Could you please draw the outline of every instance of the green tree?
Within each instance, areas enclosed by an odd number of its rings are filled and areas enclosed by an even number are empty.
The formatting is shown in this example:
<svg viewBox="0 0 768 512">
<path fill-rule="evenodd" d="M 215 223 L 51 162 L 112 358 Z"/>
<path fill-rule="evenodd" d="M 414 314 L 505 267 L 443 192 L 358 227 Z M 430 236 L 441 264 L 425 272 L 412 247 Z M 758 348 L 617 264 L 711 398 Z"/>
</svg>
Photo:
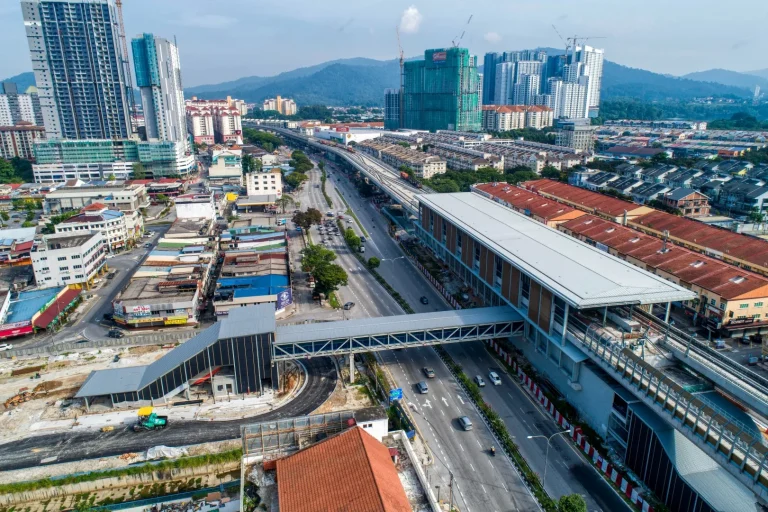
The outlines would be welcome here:
<svg viewBox="0 0 768 512">
<path fill-rule="evenodd" d="M 324 171 L 325 167 L 325 165 L 323 161 L 319 161 L 318 164 L 318 168 L 322 171 L 320 172 Z"/>
<path fill-rule="evenodd" d="M 302 250 L 302 271 L 312 273 L 318 268 L 331 263 L 336 260 L 337 256 L 334 252 L 319 245 L 312 245 Z"/>
<path fill-rule="evenodd" d="M 763 223 L 765 219 L 765 215 L 761 212 L 756 208 L 755 208 L 749 212 L 748 217 L 751 222 L 756 223 Z M 8 219 L 3 219 L 6 220 Z"/>
<path fill-rule="evenodd" d="M 250 154 L 244 154 L 241 160 L 242 169 L 244 174 L 248 174 L 254 170 L 254 157 Z"/>
<path fill-rule="evenodd" d="M 26 220 L 22 223 L 22 227 L 25 228 L 34 227 L 35 225 L 36 224 L 29 220 Z"/>
<path fill-rule="evenodd" d="M 13 166 L 17 177 L 21 179 L 21 182 L 34 182 L 34 175 L 31 161 L 18 157 L 13 157 L 10 161 L 11 165 Z"/>
<path fill-rule="evenodd" d="M 327 294 L 338 289 L 339 286 L 347 285 L 348 279 L 348 275 L 341 266 L 334 264 L 325 264 L 316 268 L 312 274 L 315 278 L 316 282 L 316 287 L 320 293 L 323 293 Z"/>
<path fill-rule="evenodd" d="M 276 204 L 281 208 L 281 212 L 284 214 L 288 206 L 295 204 L 293 197 L 288 194 L 284 194 L 276 200 Z"/>
<path fill-rule="evenodd" d="M 584 499 L 580 494 L 573 494 L 561 496 L 558 502 L 558 512 L 588 512 L 587 505 Z"/>
<path fill-rule="evenodd" d="M 113 182 L 111 181 L 116 181 L 116 176 L 114 174 L 110 174 L 108 178 L 108 181 Z"/>
<path fill-rule="evenodd" d="M 559 180 L 561 176 L 561 171 L 554 167 L 550 165 L 546 165 L 541 172 L 541 177 Z"/>
<path fill-rule="evenodd" d="M 13 166 L 8 160 L 0 159 L 0 183 L 6 184 L 13 183 L 20 183 L 24 181 L 17 175 L 15 170 Z"/>
<path fill-rule="evenodd" d="M 347 244 L 352 251 L 358 252 L 360 248 L 362 243 L 360 237 L 356 235 L 353 229 L 347 228 L 344 232 L 344 238 Z"/>
<path fill-rule="evenodd" d="M 507 182 L 513 184 L 517 184 L 526 181 L 539 179 L 539 175 L 532 171 L 528 170 L 524 171 L 518 171 L 507 175 Z"/>
<path fill-rule="evenodd" d="M 294 171 L 285 178 L 285 183 L 292 187 L 297 188 L 304 182 L 308 180 L 308 176 L 303 173 Z"/>
<path fill-rule="evenodd" d="M 299 226 L 306 231 L 314 224 L 317 225 L 322 222 L 322 214 L 318 210 L 310 207 L 307 211 L 294 214 L 292 221 L 295 225 Z"/>
<path fill-rule="evenodd" d="M 0 211 L 0 219 L 1 217 L 3 221 L 8 221 L 10 218 L 9 214 L 5 211 Z"/>
<path fill-rule="evenodd" d="M 137 162 L 132 165 L 132 169 L 133 179 L 139 180 L 146 179 L 147 174 L 144 165 L 139 162 Z"/>
<path fill-rule="evenodd" d="M 157 201 L 160 203 L 164 204 L 168 204 L 169 202 L 169 198 L 167 195 L 163 194 L 158 194 L 156 197 Z"/>
<path fill-rule="evenodd" d="M 435 192 L 442 193 L 453 193 L 460 192 L 460 186 L 456 182 L 449 178 L 445 178 L 441 179 L 433 178 L 429 185 Z"/>
<path fill-rule="evenodd" d="M 370 257 L 367 262 L 368 267 L 371 269 L 375 269 L 379 267 L 381 262 L 380 259 L 374 256 L 375 257 Z"/>
</svg>

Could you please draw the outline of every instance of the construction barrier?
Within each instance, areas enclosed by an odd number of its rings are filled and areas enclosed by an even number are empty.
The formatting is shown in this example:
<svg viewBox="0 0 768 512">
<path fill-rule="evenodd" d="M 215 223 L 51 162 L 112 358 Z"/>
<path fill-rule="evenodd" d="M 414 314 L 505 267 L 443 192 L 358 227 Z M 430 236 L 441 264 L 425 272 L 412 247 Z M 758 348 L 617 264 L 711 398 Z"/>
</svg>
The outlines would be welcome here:
<svg viewBox="0 0 768 512">
<path fill-rule="evenodd" d="M 653 512 L 653 508 L 643 498 L 636 489 L 625 476 L 618 472 L 616 468 L 588 442 L 580 427 L 570 424 L 566 418 L 555 408 L 553 403 L 546 397 L 537 383 L 520 368 L 510 354 L 503 350 L 495 340 L 488 340 L 489 344 L 500 359 L 512 367 L 523 386 L 534 398 L 537 402 L 553 419 L 563 430 L 570 430 L 571 439 L 594 465 L 598 469 L 634 504 L 637 509 L 643 512 Z"/>
</svg>

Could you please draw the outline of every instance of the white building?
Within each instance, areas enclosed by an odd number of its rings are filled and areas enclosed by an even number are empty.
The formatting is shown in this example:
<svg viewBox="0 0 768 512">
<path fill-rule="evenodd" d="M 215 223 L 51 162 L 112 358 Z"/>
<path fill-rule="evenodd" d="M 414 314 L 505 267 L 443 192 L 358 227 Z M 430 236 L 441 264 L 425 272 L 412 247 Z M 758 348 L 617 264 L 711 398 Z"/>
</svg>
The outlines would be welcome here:
<svg viewBox="0 0 768 512">
<path fill-rule="evenodd" d="M 283 191 L 282 176 L 279 168 L 274 168 L 266 172 L 252 172 L 245 175 L 246 187 L 248 196 L 255 196 L 269 194 L 275 194 L 278 198 L 282 196 Z"/>
<path fill-rule="evenodd" d="M 63 233 L 74 234 L 96 231 L 100 232 L 110 252 L 127 247 L 130 242 L 136 242 L 143 232 L 143 218 L 137 211 L 126 213 L 109 209 L 103 204 L 97 202 L 83 208 L 80 214 L 70 218 L 54 226 L 57 234 Z"/>
<path fill-rule="evenodd" d="M 141 96 L 147 138 L 187 143 L 186 113 L 182 85 L 179 53 L 175 44 L 163 38 L 155 37 L 151 34 L 144 34 L 132 40 L 133 57 L 137 81 Z"/>
<path fill-rule="evenodd" d="M 46 214 L 57 214 L 65 211 L 78 210 L 94 203 L 101 203 L 114 210 L 119 210 L 126 213 L 138 212 L 142 208 L 149 208 L 150 200 L 146 187 L 142 184 L 136 183 L 128 185 L 122 182 L 93 183 L 76 180 L 71 180 L 47 194 L 43 202 L 43 209 Z"/>
<path fill-rule="evenodd" d="M 25 123 L 43 127 L 42 111 L 41 113 L 39 98 L 35 87 L 30 87 L 26 93 L 19 93 L 15 83 L 5 82 L 0 85 L 0 122 L 0 126 L 13 126 Z"/>
<path fill-rule="evenodd" d="M 244 101 L 229 97 L 225 100 L 199 100 L 195 97 L 185 101 L 188 131 L 193 137 L 194 142 L 211 145 L 215 142 L 221 143 L 232 142 L 242 145 L 242 110 L 247 110 Z"/>
<path fill-rule="evenodd" d="M 580 71 L 580 75 L 589 77 L 589 84 L 586 101 L 588 111 L 596 112 L 599 108 L 603 72 L 604 50 L 584 45 L 585 46 L 575 46 L 571 55 L 569 55 L 569 60 L 572 64 L 577 63 L 581 65 Z"/>
<path fill-rule="evenodd" d="M 208 177 L 211 183 L 216 184 L 220 184 L 229 183 L 242 185 L 242 149 L 235 145 L 229 148 L 219 145 L 210 148 L 209 152 L 211 156 L 211 164 L 208 169 Z"/>
<path fill-rule="evenodd" d="M 494 94 L 494 104 L 499 105 L 506 105 L 511 104 L 512 100 L 514 82 L 515 62 L 502 62 L 496 66 Z"/>
<path fill-rule="evenodd" d="M 177 219 L 201 219 L 214 220 L 216 216 L 216 207 L 213 193 L 197 193 L 181 195 L 175 198 L 175 206 Z"/>
<path fill-rule="evenodd" d="M 489 131 L 495 131 L 500 132 L 525 128 L 542 129 L 553 125 L 554 118 L 552 109 L 544 106 L 532 105 L 484 105 L 482 115 L 483 129 Z"/>
<path fill-rule="evenodd" d="M 43 288 L 62 286 L 83 285 L 88 288 L 95 277 L 105 264 L 106 260 L 107 248 L 101 233 L 94 231 L 76 234 L 64 233 L 44 236 L 33 248 L 31 254 L 33 268 L 37 286 Z"/>
</svg>

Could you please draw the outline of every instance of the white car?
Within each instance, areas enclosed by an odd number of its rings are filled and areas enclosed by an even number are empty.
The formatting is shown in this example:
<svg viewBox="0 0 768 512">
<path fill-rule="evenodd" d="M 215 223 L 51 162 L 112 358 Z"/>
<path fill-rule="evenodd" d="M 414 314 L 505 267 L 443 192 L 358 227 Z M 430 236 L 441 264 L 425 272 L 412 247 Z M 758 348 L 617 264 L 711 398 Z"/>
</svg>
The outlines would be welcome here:
<svg viewBox="0 0 768 512">
<path fill-rule="evenodd" d="M 494 385 L 500 385 L 503 383 L 502 382 L 499 376 L 496 372 L 492 371 L 488 373 L 489 379 Z"/>
<path fill-rule="evenodd" d="M 13 349 L 13 345 L 11 344 L 3 343 L 1 344 L 0 345 L 0 351 L 5 351 Z"/>
</svg>

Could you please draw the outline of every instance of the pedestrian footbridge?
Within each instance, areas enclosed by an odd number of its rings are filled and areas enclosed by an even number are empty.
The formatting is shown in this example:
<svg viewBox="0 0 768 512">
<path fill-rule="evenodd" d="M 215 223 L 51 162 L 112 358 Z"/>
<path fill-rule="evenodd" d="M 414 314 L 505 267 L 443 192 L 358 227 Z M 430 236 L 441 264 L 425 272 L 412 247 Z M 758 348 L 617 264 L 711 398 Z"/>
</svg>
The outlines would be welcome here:
<svg viewBox="0 0 768 512">
<path fill-rule="evenodd" d="M 427 313 L 320 323 L 280 326 L 276 328 L 272 348 L 272 361 L 307 358 L 315 356 L 345 355 L 365 352 L 469 341 L 481 341 L 501 337 L 507 337 L 522 333 L 523 318 L 510 307 L 496 307 Z"/>
</svg>

